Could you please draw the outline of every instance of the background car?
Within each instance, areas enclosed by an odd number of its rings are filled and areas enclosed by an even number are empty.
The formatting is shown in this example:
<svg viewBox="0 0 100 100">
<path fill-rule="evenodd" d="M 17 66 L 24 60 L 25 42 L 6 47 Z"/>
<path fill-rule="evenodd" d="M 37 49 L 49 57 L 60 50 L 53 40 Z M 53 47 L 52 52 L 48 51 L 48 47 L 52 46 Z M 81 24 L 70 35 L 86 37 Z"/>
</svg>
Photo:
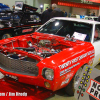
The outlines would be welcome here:
<svg viewBox="0 0 100 100">
<path fill-rule="evenodd" d="M 96 16 L 86 16 L 83 18 L 87 20 L 98 21 L 98 17 Z"/>
<path fill-rule="evenodd" d="M 2 3 L 0 3 L 0 12 L 5 11 L 10 11 L 10 8 L 6 5 Z"/>
<path fill-rule="evenodd" d="M 35 7 L 33 7 L 25 4 L 24 3 L 23 8 L 22 10 L 9 11 L 5 11 L 1 13 L 0 14 L 0 20 L 1 18 L 0 23 L 0 39 L 3 39 L 12 37 L 16 36 L 30 33 L 35 31 L 35 29 L 39 27 L 42 23 L 41 22 L 40 14 L 36 12 L 37 8 Z"/>
</svg>

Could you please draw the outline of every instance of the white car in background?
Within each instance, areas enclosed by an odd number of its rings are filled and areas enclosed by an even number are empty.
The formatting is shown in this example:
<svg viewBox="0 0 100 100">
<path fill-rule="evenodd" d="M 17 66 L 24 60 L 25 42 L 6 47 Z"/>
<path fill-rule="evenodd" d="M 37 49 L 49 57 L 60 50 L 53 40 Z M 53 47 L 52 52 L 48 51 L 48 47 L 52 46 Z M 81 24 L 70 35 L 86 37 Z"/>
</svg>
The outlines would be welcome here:
<svg viewBox="0 0 100 100">
<path fill-rule="evenodd" d="M 83 18 L 87 20 L 98 21 L 98 17 L 96 16 L 86 16 Z"/>
</svg>

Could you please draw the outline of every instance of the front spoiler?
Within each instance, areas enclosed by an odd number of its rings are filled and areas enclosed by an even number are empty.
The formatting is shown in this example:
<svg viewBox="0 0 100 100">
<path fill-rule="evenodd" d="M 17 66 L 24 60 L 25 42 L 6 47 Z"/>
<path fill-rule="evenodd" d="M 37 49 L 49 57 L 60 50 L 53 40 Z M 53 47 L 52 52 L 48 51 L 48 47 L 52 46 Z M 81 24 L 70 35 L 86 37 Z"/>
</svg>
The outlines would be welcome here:
<svg viewBox="0 0 100 100">
<path fill-rule="evenodd" d="M 36 86 L 20 83 L 15 81 L 11 79 L 9 79 L 5 77 L 1 79 L 0 80 L 0 93 L 1 97 L 0 95 L 0 100 L 43 100 L 53 95 L 55 93 L 51 91 L 44 88 L 38 87 L 34 87 Z M 26 93 L 28 95 L 26 96 L 18 96 L 17 97 L 16 92 L 22 93 Z M 11 92 L 11 94 L 13 93 L 16 95 L 9 95 Z M 1 93 L 4 93 L 5 95 L 4 97 Z"/>
</svg>

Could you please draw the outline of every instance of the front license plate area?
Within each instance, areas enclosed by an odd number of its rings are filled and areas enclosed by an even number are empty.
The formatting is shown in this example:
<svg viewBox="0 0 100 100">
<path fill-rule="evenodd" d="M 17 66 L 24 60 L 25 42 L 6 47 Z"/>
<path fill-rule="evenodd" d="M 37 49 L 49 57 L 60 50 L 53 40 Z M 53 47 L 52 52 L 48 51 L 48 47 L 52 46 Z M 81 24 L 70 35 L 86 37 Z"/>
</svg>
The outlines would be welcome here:
<svg viewBox="0 0 100 100">
<path fill-rule="evenodd" d="M 18 80 L 18 77 L 11 75 L 6 74 L 5 77 L 15 80 Z"/>
</svg>

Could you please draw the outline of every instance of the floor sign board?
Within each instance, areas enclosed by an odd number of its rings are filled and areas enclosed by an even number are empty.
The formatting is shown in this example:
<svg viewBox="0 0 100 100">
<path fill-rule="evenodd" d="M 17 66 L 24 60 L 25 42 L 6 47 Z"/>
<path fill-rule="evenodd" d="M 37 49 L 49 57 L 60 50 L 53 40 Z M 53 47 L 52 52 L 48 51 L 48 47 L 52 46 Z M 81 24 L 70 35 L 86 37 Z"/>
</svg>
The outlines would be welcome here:
<svg viewBox="0 0 100 100">
<path fill-rule="evenodd" d="M 85 65 L 84 69 L 83 67 L 83 72 L 82 73 L 77 87 L 75 91 L 75 98 L 78 100 L 100 100 L 100 70 L 97 69 L 87 65 Z"/>
</svg>

